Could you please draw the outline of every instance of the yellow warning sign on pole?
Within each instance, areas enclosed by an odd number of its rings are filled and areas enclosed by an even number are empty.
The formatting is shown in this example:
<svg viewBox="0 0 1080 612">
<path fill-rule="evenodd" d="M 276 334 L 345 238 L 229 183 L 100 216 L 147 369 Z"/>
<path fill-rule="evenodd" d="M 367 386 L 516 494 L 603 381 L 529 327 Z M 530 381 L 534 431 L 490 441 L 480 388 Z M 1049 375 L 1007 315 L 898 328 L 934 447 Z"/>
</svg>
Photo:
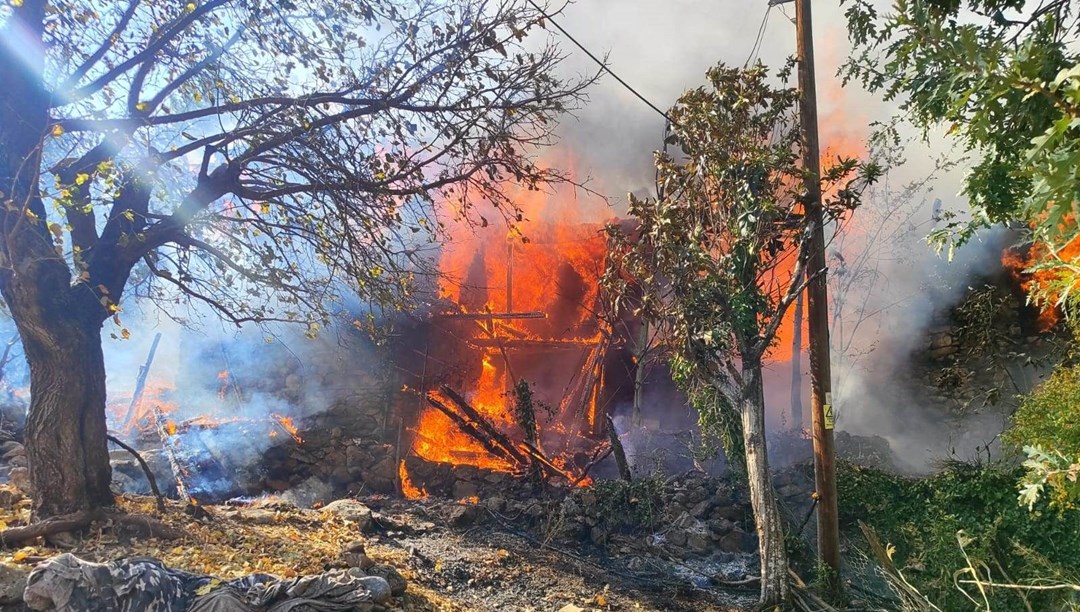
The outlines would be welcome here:
<svg viewBox="0 0 1080 612">
<path fill-rule="evenodd" d="M 825 401 L 823 406 L 824 416 L 824 427 L 828 430 L 833 430 L 835 423 L 834 410 L 832 402 L 831 392 L 827 392 L 825 395 Z"/>
</svg>

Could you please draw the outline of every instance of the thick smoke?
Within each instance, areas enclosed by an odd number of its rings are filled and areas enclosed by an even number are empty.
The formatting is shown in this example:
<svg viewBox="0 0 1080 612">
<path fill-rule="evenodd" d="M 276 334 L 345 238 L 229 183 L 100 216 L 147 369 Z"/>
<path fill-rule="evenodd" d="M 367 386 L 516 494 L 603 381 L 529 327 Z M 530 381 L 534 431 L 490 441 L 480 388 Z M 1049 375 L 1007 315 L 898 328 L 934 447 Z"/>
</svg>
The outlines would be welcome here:
<svg viewBox="0 0 1080 612">
<path fill-rule="evenodd" d="M 950 453 L 967 457 L 1002 430 L 1002 417 L 992 411 L 947 424 L 944 408 L 910 390 L 903 380 L 913 351 L 919 350 L 940 315 L 959 300 L 975 277 L 992 272 L 999 264 L 1003 235 L 991 232 L 957 252 L 952 263 L 932 249 L 925 240 L 941 210 L 963 213 L 967 203 L 959 193 L 960 171 L 939 167 L 941 157 L 956 156 L 947 141 L 933 134 L 925 141 L 912 131 L 905 164 L 891 170 L 886 184 L 871 194 L 848 228 L 830 244 L 831 285 L 835 297 L 843 293 L 843 314 L 834 321 L 834 384 L 838 407 L 837 429 L 887 438 L 904 469 L 921 470 Z M 759 60 L 777 69 L 795 52 L 795 33 L 791 6 L 768 9 L 765 2 L 722 5 L 701 0 L 658 3 L 645 0 L 594 0 L 570 5 L 560 22 L 585 46 L 607 57 L 613 70 L 659 108 L 667 109 L 684 90 L 702 85 L 706 69 L 720 61 L 732 66 Z M 604 78 L 576 120 L 564 124 L 562 146 L 577 153 L 579 175 L 592 178 L 591 186 L 611 197 L 617 211 L 623 210 L 623 193 L 652 193 L 652 152 L 660 147 L 665 120 L 611 78 Z M 817 79 L 822 151 L 826 157 L 865 155 L 871 122 L 889 120 L 898 108 L 853 86 L 843 89 L 835 73 L 848 54 L 842 6 L 818 3 L 814 8 Z M 771 363 L 765 375 L 770 427 L 777 431 L 790 423 L 791 364 Z M 663 396 L 659 406 L 646 407 L 654 422 L 684 423 L 686 409 Z M 571 68 L 581 72 L 595 67 L 567 41 Z M 855 274 L 854 263 L 866 278 L 852 285 L 842 274 Z M 809 404 L 808 376 L 804 376 L 803 403 Z M 637 451 L 648 444 L 634 436 L 631 445 Z M 809 359 L 803 354 L 802 367 L 805 375 Z M 770 13 L 762 31 L 762 20 L 767 9 Z"/>
</svg>

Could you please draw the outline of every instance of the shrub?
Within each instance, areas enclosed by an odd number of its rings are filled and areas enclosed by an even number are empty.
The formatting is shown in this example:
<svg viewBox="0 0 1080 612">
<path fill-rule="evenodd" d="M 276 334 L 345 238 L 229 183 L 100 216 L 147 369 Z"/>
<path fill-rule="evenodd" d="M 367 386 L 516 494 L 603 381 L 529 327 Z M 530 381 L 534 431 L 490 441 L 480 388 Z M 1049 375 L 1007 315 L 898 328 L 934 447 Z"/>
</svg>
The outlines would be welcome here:
<svg viewBox="0 0 1080 612">
<path fill-rule="evenodd" d="M 964 549 L 974 565 L 999 582 L 1029 583 L 1041 579 L 1070 580 L 1080 573 L 1080 513 L 1049 512 L 1045 502 L 1037 502 L 1032 513 L 1017 503 L 1016 484 L 1023 474 L 1021 467 L 951 463 L 938 474 L 922 479 L 913 479 L 850 464 L 841 464 L 838 483 L 842 528 L 856 534 L 858 519 L 870 525 L 884 542 L 896 545 L 895 562 L 907 578 L 925 595 L 944 610 L 972 609 L 972 603 L 953 585 L 956 572 L 968 566 L 956 536 L 961 530 L 969 540 Z M 1027 609 L 1017 590 L 989 589 L 987 594 L 994 612 Z M 1060 609 L 1072 594 L 1065 590 L 1027 593 L 1027 602 L 1038 610 Z"/>
<path fill-rule="evenodd" d="M 1032 446 L 1042 447 L 1072 458 L 1080 457 L 1080 365 L 1058 367 L 1049 378 L 1022 400 L 1021 405 L 1013 417 L 1011 427 L 1003 435 L 1004 441 L 1017 447 Z"/>
</svg>

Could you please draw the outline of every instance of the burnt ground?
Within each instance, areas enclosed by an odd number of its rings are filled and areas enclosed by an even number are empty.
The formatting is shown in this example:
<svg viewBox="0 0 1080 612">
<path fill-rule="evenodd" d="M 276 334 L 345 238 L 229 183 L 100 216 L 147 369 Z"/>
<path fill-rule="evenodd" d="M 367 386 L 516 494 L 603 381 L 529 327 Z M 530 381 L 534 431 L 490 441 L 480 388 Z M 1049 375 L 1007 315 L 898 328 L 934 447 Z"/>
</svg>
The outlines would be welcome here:
<svg viewBox="0 0 1080 612">
<path fill-rule="evenodd" d="M 457 528 L 445 524 L 445 506 L 395 501 L 392 509 L 379 513 L 391 528 L 369 540 L 368 549 L 373 558 L 392 559 L 409 580 L 412 593 L 403 606 L 409 610 L 500 611 L 619 610 L 714 611 L 744 609 L 756 601 L 756 583 L 738 587 L 722 587 L 711 583 L 723 569 L 746 572 L 752 569 L 746 558 L 731 556 L 725 569 L 720 562 L 683 561 L 637 546 L 602 547 L 589 544 L 569 545 L 544 540 L 521 529 L 495 513 L 478 509 L 489 516 L 471 527 Z"/>
<path fill-rule="evenodd" d="M 181 540 L 131 539 L 99 524 L 83 535 L 66 535 L 62 546 L 39 539 L 0 553 L 0 610 L 21 610 L 21 589 L 33 565 L 66 551 L 99 563 L 136 555 L 158 558 L 171 567 L 229 579 L 261 571 L 287 577 L 320 573 L 334 567 L 355 566 L 348 555 L 360 542 L 370 562 L 405 579 L 409 588 L 382 611 L 508 611 L 659 610 L 711 612 L 749 607 L 756 598 L 756 583 L 731 588 L 720 582 L 744 580 L 756 572 L 752 553 L 691 553 L 688 544 L 672 545 L 669 539 L 684 528 L 659 520 L 648 529 L 626 530 L 613 523 L 599 523 L 584 533 L 567 525 L 592 521 L 589 511 L 565 500 L 590 496 L 586 489 L 560 500 L 527 500 L 500 505 L 434 500 L 411 501 L 379 496 L 333 503 L 323 508 L 301 509 L 279 498 L 265 497 L 230 506 L 211 506 L 194 516 L 178 502 L 169 501 L 167 511 L 158 518 L 185 533 Z M 9 486 L 0 486 L 0 521 L 10 527 L 27 524 L 31 500 Z M 119 504 L 126 511 L 153 515 L 153 499 L 124 495 Z M 699 515 L 712 505 L 707 501 L 697 503 Z"/>
</svg>

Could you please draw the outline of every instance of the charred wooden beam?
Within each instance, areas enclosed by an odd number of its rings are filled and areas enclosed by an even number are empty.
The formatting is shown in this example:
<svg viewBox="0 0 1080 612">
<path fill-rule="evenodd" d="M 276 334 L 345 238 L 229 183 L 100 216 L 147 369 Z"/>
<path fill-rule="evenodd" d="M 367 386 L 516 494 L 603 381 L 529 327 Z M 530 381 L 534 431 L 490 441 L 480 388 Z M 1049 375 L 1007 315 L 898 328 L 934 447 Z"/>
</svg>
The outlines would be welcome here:
<svg viewBox="0 0 1080 612">
<path fill-rule="evenodd" d="M 495 320 L 534 319 L 544 319 L 548 316 L 542 312 L 494 312 L 492 313 L 449 313 L 436 315 L 438 318 L 450 320 L 478 320 L 482 321 Z"/>
<path fill-rule="evenodd" d="M 459 394 L 447 385 L 441 385 L 438 392 L 448 399 L 480 429 L 496 443 L 507 450 L 513 457 L 517 464 L 524 467 L 529 463 L 528 459 L 506 435 L 501 432 L 487 419 L 474 408 Z"/>
<path fill-rule="evenodd" d="M 131 402 L 121 424 L 121 429 L 126 432 L 130 430 L 135 424 L 133 421 L 137 412 L 138 407 L 141 403 L 143 393 L 145 389 L 145 384 L 162 335 L 159 331 L 155 336 L 148 354 L 145 364 L 140 367 L 137 377 L 136 385 Z"/>
<path fill-rule="evenodd" d="M 468 343 L 478 347 L 500 347 L 510 349 L 579 349 L 595 347 L 598 342 L 591 340 L 553 340 L 518 338 L 473 338 Z"/>
<path fill-rule="evenodd" d="M 458 426 L 460 430 L 478 441 L 488 452 L 497 457 L 517 465 L 522 463 L 513 453 L 511 449 L 505 448 L 487 436 L 475 425 L 430 393 L 426 397 L 428 403 L 448 417 Z"/>
<path fill-rule="evenodd" d="M 525 450 L 535 462 L 535 464 L 540 466 L 545 471 L 552 475 L 560 477 L 565 479 L 569 482 L 575 482 L 576 478 L 571 474 L 560 468 L 550 461 L 539 449 L 529 442 L 523 442 L 522 446 Z"/>
<path fill-rule="evenodd" d="M 607 422 L 608 436 L 616 461 L 621 478 L 627 482 L 632 482 L 632 475 L 624 448 L 619 437 L 611 416 L 607 414 L 606 418 Z"/>
<path fill-rule="evenodd" d="M 163 414 L 158 406 L 154 406 L 152 413 L 155 428 L 161 440 L 163 448 L 173 473 L 178 495 L 186 502 L 191 503 L 192 499 L 183 480 L 184 471 L 176 455 L 174 444 L 173 437 L 166 429 L 165 420 Z"/>
</svg>

